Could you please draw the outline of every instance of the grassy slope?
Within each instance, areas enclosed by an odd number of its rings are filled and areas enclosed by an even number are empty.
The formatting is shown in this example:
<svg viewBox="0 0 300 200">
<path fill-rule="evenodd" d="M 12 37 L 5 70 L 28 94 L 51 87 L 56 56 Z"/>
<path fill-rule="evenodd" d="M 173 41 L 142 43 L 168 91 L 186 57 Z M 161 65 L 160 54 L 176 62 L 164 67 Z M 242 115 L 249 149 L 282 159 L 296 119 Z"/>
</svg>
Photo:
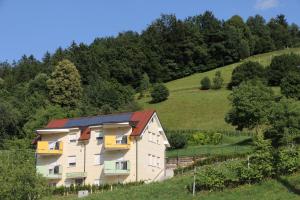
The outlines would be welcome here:
<svg viewBox="0 0 300 200">
<path fill-rule="evenodd" d="M 222 144 L 216 145 L 189 145 L 185 148 L 176 150 L 170 150 L 166 152 L 167 157 L 171 158 L 172 157 L 190 156 L 211 155 L 224 155 L 246 153 L 253 151 L 253 146 L 251 140 L 251 138 L 247 136 L 240 136 L 232 137 L 224 136 L 224 140 L 223 140 Z"/>
<path fill-rule="evenodd" d="M 285 199 L 294 200 L 299 199 L 300 185 L 300 173 L 286 177 L 282 177 L 281 181 L 273 180 L 268 180 L 262 183 L 253 185 L 245 185 L 232 189 L 225 189 L 224 191 L 216 192 L 203 192 L 199 193 L 193 198 L 191 193 L 185 188 L 193 180 L 191 175 L 179 176 L 161 183 L 152 183 L 147 185 L 135 186 L 129 188 L 119 189 L 112 192 L 109 191 L 97 194 L 93 194 L 89 197 L 83 199 L 90 200 L 94 200 L 99 199 L 103 200 L 126 199 L 131 199 L 144 200 L 142 199 L 153 200 L 161 199 L 168 200 L 181 200 L 188 199 L 211 200 L 236 200 L 243 199 L 241 200 L 251 199 L 256 200 L 263 199 L 274 200 Z M 49 199 L 65 200 L 72 199 L 76 199 L 75 195 L 68 197 L 53 197 Z"/>
<path fill-rule="evenodd" d="M 220 70 L 226 84 L 230 82 L 232 70 L 238 65 L 248 60 L 259 62 L 265 66 L 269 64 L 271 60 L 274 56 L 289 52 L 300 53 L 300 48 L 295 48 L 272 52 L 250 57 L 244 61 L 206 72 L 194 74 L 190 76 L 166 83 L 166 85 L 170 91 L 170 95 L 167 101 L 156 104 L 149 104 L 150 99 L 149 96 L 138 101 L 146 108 L 152 108 L 156 109 L 165 128 L 172 129 L 193 129 L 197 128 L 202 129 L 211 130 L 226 129 L 231 130 L 234 128 L 224 122 L 224 117 L 230 107 L 228 99 L 230 92 L 224 88 L 216 91 L 212 90 L 208 91 L 202 91 L 198 89 L 200 81 L 203 77 L 207 76 L 211 78 L 213 77 L 216 71 Z"/>
</svg>

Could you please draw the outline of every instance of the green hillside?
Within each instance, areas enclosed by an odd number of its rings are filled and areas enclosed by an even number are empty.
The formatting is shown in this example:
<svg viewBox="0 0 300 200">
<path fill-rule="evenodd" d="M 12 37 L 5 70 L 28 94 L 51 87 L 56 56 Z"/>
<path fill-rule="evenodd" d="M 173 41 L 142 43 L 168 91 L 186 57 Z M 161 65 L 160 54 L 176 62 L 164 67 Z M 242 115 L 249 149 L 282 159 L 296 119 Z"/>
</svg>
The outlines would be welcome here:
<svg viewBox="0 0 300 200">
<path fill-rule="evenodd" d="M 156 109 L 165 128 L 170 129 L 197 129 L 195 128 L 211 130 L 226 129 L 230 130 L 234 129 L 224 121 L 224 117 L 230 107 L 228 99 L 230 92 L 225 87 L 220 90 L 215 90 L 203 91 L 199 90 L 200 81 L 203 77 L 207 76 L 211 78 L 213 77 L 216 71 L 220 70 L 224 79 L 225 84 L 228 84 L 231 78 L 232 71 L 235 67 L 243 62 L 251 60 L 259 62 L 263 65 L 266 66 L 270 64 L 272 57 L 286 53 L 295 53 L 300 54 L 300 48 L 292 48 L 253 56 L 240 62 L 202 73 L 193 74 L 193 75 L 166 83 L 166 85 L 170 91 L 170 95 L 167 101 L 155 104 L 149 104 L 150 98 L 149 96 L 139 100 L 145 109 L 150 108 Z"/>
</svg>

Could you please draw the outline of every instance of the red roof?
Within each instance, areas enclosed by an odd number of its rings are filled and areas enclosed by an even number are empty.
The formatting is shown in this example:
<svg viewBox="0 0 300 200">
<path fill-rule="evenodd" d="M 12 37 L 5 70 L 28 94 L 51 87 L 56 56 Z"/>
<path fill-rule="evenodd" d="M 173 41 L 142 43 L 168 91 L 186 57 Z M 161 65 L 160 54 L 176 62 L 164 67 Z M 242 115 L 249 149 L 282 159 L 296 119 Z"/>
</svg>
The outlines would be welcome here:
<svg viewBox="0 0 300 200">
<path fill-rule="evenodd" d="M 81 128 L 81 134 L 79 140 L 89 140 L 90 138 L 90 128 L 86 127 L 85 126 L 82 130 Z"/>
<path fill-rule="evenodd" d="M 137 136 L 141 135 L 144 129 L 155 112 L 154 110 L 148 110 L 144 111 L 139 111 L 131 113 L 122 113 L 129 116 L 127 119 L 130 123 L 133 129 L 131 135 L 132 136 Z M 71 119 L 54 119 L 56 120 L 51 120 L 46 127 L 47 128 L 65 128 L 65 126 L 68 122 Z M 81 129 L 81 134 L 79 140 L 89 140 L 90 138 L 90 128 L 87 127 L 89 126 L 80 126 L 82 127 L 77 127 Z M 113 114 L 117 116 L 118 114 Z M 122 115 L 123 114 L 121 114 L 118 115 Z"/>
<path fill-rule="evenodd" d="M 64 126 L 68 121 L 68 119 L 54 119 L 56 120 L 51 120 L 46 127 L 47 128 L 55 128 L 64 127 Z"/>
<path fill-rule="evenodd" d="M 133 127 L 133 132 L 132 130 L 131 136 L 137 136 L 141 135 L 144 129 L 148 123 L 152 116 L 155 112 L 154 110 L 150 110 L 146 111 L 142 111 L 134 112 L 131 118 L 131 121 L 136 122 L 135 127 Z"/>
</svg>

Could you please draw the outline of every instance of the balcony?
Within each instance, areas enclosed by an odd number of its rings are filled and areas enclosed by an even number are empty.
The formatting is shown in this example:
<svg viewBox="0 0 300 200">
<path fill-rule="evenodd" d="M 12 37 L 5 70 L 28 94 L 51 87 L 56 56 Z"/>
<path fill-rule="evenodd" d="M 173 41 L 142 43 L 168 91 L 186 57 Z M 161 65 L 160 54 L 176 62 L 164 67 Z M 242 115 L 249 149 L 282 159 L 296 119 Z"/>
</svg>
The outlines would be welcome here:
<svg viewBox="0 0 300 200">
<path fill-rule="evenodd" d="M 105 161 L 104 164 L 104 174 L 108 176 L 121 175 L 129 175 L 130 171 L 130 162 L 128 161 Z"/>
<path fill-rule="evenodd" d="M 54 142 L 42 141 L 38 141 L 37 148 L 37 154 L 44 155 L 61 155 L 63 152 L 63 143 L 61 142 Z"/>
<path fill-rule="evenodd" d="M 69 173 L 66 173 L 66 178 L 70 179 L 75 178 L 83 178 L 87 177 L 87 172 L 73 172 Z"/>
<path fill-rule="evenodd" d="M 50 179 L 61 179 L 62 177 L 62 166 L 60 165 L 56 166 L 55 166 L 51 168 L 52 167 L 46 166 L 37 166 L 36 168 L 38 173 L 39 173 L 45 177 L 45 178 Z"/>
<path fill-rule="evenodd" d="M 125 135 L 119 136 L 113 135 L 109 135 L 104 137 L 104 146 L 106 150 L 123 150 L 130 149 L 130 137 Z"/>
</svg>

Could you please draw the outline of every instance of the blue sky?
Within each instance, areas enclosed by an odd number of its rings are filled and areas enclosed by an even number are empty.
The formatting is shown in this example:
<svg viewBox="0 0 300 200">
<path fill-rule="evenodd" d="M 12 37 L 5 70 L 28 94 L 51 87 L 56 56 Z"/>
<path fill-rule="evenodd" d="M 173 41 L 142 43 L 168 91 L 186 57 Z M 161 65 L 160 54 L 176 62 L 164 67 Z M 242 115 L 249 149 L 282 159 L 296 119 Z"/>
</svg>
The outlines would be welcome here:
<svg viewBox="0 0 300 200">
<path fill-rule="evenodd" d="M 40 60 L 47 50 L 52 53 L 58 46 L 67 47 L 72 41 L 90 43 L 97 37 L 116 35 L 120 32 L 128 30 L 140 31 L 162 14 L 168 14 L 172 13 L 181 19 L 194 15 L 202 13 L 206 10 L 211 10 L 218 18 L 227 19 L 236 13 L 245 19 L 249 16 L 257 14 L 263 15 L 267 20 L 281 13 L 285 14 L 289 22 L 294 22 L 300 26 L 300 0 L 105 0 L 4 0 L 0 0 L 0 61 L 8 61 L 17 60 L 24 54 L 28 55 L 32 54 Z"/>
</svg>

